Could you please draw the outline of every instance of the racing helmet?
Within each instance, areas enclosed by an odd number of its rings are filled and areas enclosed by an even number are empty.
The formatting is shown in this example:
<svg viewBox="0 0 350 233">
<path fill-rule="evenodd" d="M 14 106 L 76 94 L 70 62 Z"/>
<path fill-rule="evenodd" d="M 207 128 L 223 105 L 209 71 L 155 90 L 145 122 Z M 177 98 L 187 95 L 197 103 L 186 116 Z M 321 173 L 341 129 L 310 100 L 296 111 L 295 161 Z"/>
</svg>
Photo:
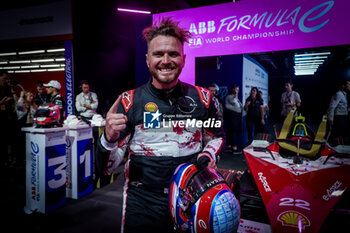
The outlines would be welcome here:
<svg viewBox="0 0 350 233">
<path fill-rule="evenodd" d="M 60 117 L 60 111 L 59 106 L 51 103 L 47 103 L 49 104 L 44 104 L 40 105 L 35 113 L 34 118 L 34 124 L 35 124 L 37 128 L 46 128 L 60 125 L 59 121 Z"/>
<path fill-rule="evenodd" d="M 208 167 L 200 171 L 192 164 L 186 163 L 178 166 L 173 175 L 169 187 L 169 206 L 172 220 L 177 231 L 185 233 L 213 233 L 222 232 L 228 233 L 237 231 L 240 219 L 240 206 L 238 201 L 231 190 L 228 186 L 223 178 L 213 169 Z"/>
</svg>

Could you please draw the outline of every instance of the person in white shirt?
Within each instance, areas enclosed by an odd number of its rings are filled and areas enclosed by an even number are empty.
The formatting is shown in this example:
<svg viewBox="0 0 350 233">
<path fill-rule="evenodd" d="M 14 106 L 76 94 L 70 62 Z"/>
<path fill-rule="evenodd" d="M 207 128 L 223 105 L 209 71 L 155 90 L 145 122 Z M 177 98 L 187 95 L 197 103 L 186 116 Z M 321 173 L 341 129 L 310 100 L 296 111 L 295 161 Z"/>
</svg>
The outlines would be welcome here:
<svg viewBox="0 0 350 233">
<path fill-rule="evenodd" d="M 298 92 L 292 90 L 293 86 L 293 84 L 291 81 L 287 81 L 285 84 L 285 90 L 286 90 L 281 96 L 282 109 L 281 114 L 284 118 L 285 117 L 289 114 L 290 110 L 294 107 L 300 107 L 301 105 L 301 100 L 300 96 Z"/>
<path fill-rule="evenodd" d="M 239 135 L 241 132 L 242 117 L 243 107 L 241 102 L 238 97 L 239 92 L 239 88 L 236 84 L 234 86 L 230 88 L 229 93 L 226 97 L 225 99 L 226 117 L 226 121 L 228 125 L 227 142 L 227 148 L 231 147 L 234 154 L 236 154 L 240 153 L 237 146 L 238 144 L 238 139 Z"/>
<path fill-rule="evenodd" d="M 339 91 L 334 94 L 331 99 L 328 110 L 328 122 L 329 124 L 332 128 L 331 133 L 331 138 L 342 137 L 346 136 L 347 126 L 348 105 L 347 98 L 347 93 L 345 93 L 350 91 L 350 81 L 345 80 L 341 82 L 341 83 Z"/>
<path fill-rule="evenodd" d="M 81 93 L 76 96 L 75 106 L 76 106 L 77 111 L 77 115 L 84 118 L 92 120 L 93 115 L 97 114 L 96 109 L 97 111 L 98 105 L 98 98 L 96 93 L 92 92 L 90 92 L 90 86 L 88 81 L 86 80 L 82 80 L 80 84 L 81 84 Z"/>
</svg>

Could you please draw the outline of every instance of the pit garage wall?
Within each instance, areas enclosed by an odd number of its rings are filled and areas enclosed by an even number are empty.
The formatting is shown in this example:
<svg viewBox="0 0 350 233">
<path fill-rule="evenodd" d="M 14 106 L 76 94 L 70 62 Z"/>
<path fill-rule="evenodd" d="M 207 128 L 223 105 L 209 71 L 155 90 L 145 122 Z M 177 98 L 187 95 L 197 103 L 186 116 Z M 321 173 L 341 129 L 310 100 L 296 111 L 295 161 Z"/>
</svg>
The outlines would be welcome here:
<svg viewBox="0 0 350 233">
<path fill-rule="evenodd" d="M 15 79 L 22 86 L 23 86 L 24 90 L 33 92 L 35 94 L 37 93 L 36 84 L 38 81 L 42 80 L 46 82 L 46 83 L 49 82 L 48 78 L 51 80 L 56 80 L 60 82 L 62 86 L 62 88 L 60 91 L 61 96 L 65 99 L 65 86 L 63 85 L 65 80 L 65 72 L 61 71 L 53 71 L 51 72 L 45 72 L 25 73 L 13 73 L 9 74 L 9 76 Z M 18 93 L 21 91 L 18 87 L 17 89 Z"/>
<path fill-rule="evenodd" d="M 241 0 L 234 3 L 228 3 L 211 6 L 176 11 L 153 15 L 153 22 L 157 22 L 160 18 L 167 17 L 172 17 L 173 20 L 180 22 L 180 26 L 190 31 L 193 35 L 188 44 L 185 44 L 186 64 L 180 77 L 181 80 L 195 85 L 195 57 L 201 57 L 274 51 L 341 45 L 350 44 L 350 20 L 348 20 L 348 9 L 350 9 L 350 1 L 346 0 L 327 1 L 325 0 L 307 0 L 285 1 L 267 0 L 263 1 L 257 0 Z"/>
<path fill-rule="evenodd" d="M 71 8 L 71 0 L 58 0 L 30 7 L 13 9 L 0 12 L 0 27 L 5 33 L 0 33 L 0 47 L 6 47 L 6 45 L 14 46 L 17 44 L 25 44 L 36 43 L 52 41 L 64 41 L 66 64 L 66 71 L 43 72 L 21 73 L 11 73 L 10 76 L 20 83 L 25 90 L 36 93 L 36 82 L 42 80 L 46 83 L 52 80 L 56 80 L 60 82 L 62 87 L 60 91 L 61 96 L 66 100 L 66 117 L 70 114 L 74 114 L 74 94 L 73 59 L 73 54 L 72 41 L 73 36 Z"/>
</svg>

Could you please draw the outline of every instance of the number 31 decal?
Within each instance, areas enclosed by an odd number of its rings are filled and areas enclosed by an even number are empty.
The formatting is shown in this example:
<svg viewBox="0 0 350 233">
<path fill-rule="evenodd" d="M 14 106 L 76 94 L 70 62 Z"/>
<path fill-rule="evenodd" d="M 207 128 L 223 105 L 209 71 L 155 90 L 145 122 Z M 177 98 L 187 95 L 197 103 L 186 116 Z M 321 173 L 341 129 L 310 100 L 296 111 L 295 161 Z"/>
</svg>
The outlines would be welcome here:
<svg viewBox="0 0 350 233">
<path fill-rule="evenodd" d="M 299 199 L 295 199 L 286 197 L 287 198 L 282 198 L 281 197 L 279 206 L 293 206 L 307 210 L 310 210 L 310 203 L 304 200 Z"/>
</svg>

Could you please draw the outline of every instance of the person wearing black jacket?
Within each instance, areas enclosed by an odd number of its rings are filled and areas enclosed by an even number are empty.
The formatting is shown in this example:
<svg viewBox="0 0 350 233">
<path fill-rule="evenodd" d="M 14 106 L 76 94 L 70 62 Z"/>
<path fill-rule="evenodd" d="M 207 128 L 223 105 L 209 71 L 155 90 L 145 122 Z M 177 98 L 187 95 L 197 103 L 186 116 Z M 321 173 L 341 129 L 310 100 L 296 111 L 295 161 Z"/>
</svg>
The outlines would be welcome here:
<svg viewBox="0 0 350 233">
<path fill-rule="evenodd" d="M 264 124 L 265 126 L 264 115 L 265 111 L 264 104 L 262 99 L 258 93 L 259 92 L 257 87 L 252 87 L 250 92 L 250 96 L 246 99 L 244 107 L 244 109 L 247 113 L 246 118 L 246 122 L 248 134 L 248 143 L 250 144 L 253 140 L 253 126 L 254 128 L 254 135 L 256 135 L 256 133 L 260 133 L 264 131 Z"/>
<path fill-rule="evenodd" d="M 38 92 L 34 97 L 34 102 L 37 107 L 38 107 L 43 104 L 47 103 L 49 100 L 50 96 L 47 95 L 45 88 L 43 85 L 45 83 L 42 81 L 38 81 L 36 85 L 37 90 Z"/>
<path fill-rule="evenodd" d="M 183 45 L 189 37 L 189 32 L 177 27 L 178 23 L 174 22 L 169 19 L 163 19 L 157 24 L 145 29 L 143 33 L 148 45 L 148 52 L 146 56 L 146 62 L 152 77 L 150 81 L 141 87 L 122 93 L 107 113 L 105 131 L 100 137 L 95 155 L 99 160 L 97 164 L 104 165 L 95 170 L 104 174 L 111 174 L 122 160 L 126 151 L 128 151 L 127 161 L 125 165 L 125 178 L 122 227 L 121 232 L 170 232 L 172 227 L 167 193 L 170 180 L 177 166 L 183 163 L 195 163 L 200 170 L 207 166 L 216 168 L 215 162 L 221 152 L 224 141 L 224 133 L 221 122 L 217 117 L 217 108 L 210 93 L 207 89 L 190 85 L 177 80 L 185 63 L 185 57 Z"/>
</svg>

